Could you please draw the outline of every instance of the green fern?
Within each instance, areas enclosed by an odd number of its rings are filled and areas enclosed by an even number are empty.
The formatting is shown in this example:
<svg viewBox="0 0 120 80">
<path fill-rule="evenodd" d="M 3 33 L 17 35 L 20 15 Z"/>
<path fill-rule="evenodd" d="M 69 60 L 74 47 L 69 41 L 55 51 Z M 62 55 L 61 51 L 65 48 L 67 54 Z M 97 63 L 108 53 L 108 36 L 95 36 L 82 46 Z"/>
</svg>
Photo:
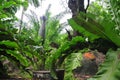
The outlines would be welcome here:
<svg viewBox="0 0 120 80">
<path fill-rule="evenodd" d="M 80 53 L 72 53 L 66 58 L 65 63 L 65 80 L 74 80 L 75 79 L 73 75 L 73 70 L 76 69 L 76 68 L 81 66 L 82 54 Z"/>
</svg>

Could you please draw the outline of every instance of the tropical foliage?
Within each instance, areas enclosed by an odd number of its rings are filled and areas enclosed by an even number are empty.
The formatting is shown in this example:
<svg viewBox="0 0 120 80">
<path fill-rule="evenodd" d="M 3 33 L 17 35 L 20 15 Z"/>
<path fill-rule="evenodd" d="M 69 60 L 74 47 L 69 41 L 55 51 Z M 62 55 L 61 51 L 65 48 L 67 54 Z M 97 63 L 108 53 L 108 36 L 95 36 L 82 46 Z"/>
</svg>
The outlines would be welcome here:
<svg viewBox="0 0 120 80">
<path fill-rule="evenodd" d="M 53 78 L 57 78 L 56 75 L 55 69 L 60 68 L 58 69 L 62 68 L 65 69 L 65 80 L 74 80 L 75 78 L 73 74 L 73 70 L 77 68 L 82 66 L 82 62 L 83 58 L 82 54 L 87 51 L 92 50 L 97 50 L 106 54 L 106 59 L 103 64 L 99 66 L 99 70 L 94 77 L 87 80 L 119 80 L 120 76 L 119 75 L 120 71 L 119 67 L 120 49 L 119 50 L 120 44 L 120 15 L 120 9 L 119 5 L 120 1 L 118 0 L 105 0 L 102 2 L 98 0 L 90 4 L 89 9 L 88 7 L 87 13 L 83 13 L 81 12 L 79 13 L 75 16 L 68 20 L 68 24 L 72 27 L 73 31 L 68 31 L 66 30 L 67 33 L 61 33 L 64 27 L 61 27 L 60 20 L 62 14 L 57 15 L 57 17 L 51 17 L 49 9 L 50 9 L 50 4 L 47 9 L 44 16 L 46 17 L 45 30 L 45 34 L 44 32 L 45 37 L 44 44 L 42 42 L 42 38 L 39 33 L 41 27 L 42 29 L 43 25 L 43 19 L 38 17 L 38 16 L 35 12 L 31 10 L 31 14 L 28 14 L 24 13 L 27 8 L 29 4 L 29 3 L 37 7 L 41 4 L 39 0 L 27 0 L 29 1 L 19 0 L 14 1 L 12 0 L 4 0 L 0 2 L 0 55 L 0 78 L 9 78 L 11 77 L 9 73 L 13 73 L 15 68 L 18 72 L 17 75 L 20 75 L 21 71 L 22 73 L 22 77 L 26 77 L 27 74 L 28 76 L 27 77 L 32 77 L 32 71 L 39 70 L 51 70 L 51 74 Z M 23 14 L 27 17 L 29 21 L 26 23 L 22 21 L 24 17 L 22 16 L 20 21 L 15 15 L 15 14 L 20 7 L 20 6 L 24 7 L 22 15 Z M 74 30 L 79 32 L 81 34 L 77 36 L 72 36 Z M 13 66 L 12 72 L 10 72 L 10 71 L 9 67 Z M 67 38 L 72 37 L 72 40 Z M 15 23 L 16 22 L 20 23 L 19 24 L 19 25 Z M 19 29 L 15 27 L 16 26 L 20 27 L 19 28 Z M 105 76 L 110 76 L 108 77 Z"/>
<path fill-rule="evenodd" d="M 105 8 L 97 4 L 99 3 L 95 2 L 93 7 L 93 4 L 92 6 L 93 8 L 92 9 L 94 10 L 93 13 L 90 7 L 91 12 L 90 10 L 86 15 L 82 13 L 78 14 L 78 16 L 70 20 L 69 21 L 69 22 L 73 28 L 77 30 L 81 33 L 83 33 L 87 38 L 88 36 L 88 39 L 91 43 L 91 40 L 95 41 L 95 39 L 102 38 L 107 40 L 108 43 L 109 41 L 113 43 L 117 46 L 118 49 L 120 45 L 119 38 L 120 38 L 119 33 L 119 29 L 117 25 L 120 25 L 118 24 L 117 24 L 116 19 L 118 19 L 119 17 L 118 15 L 114 14 L 113 8 L 115 8 L 111 6 L 117 6 L 115 7 L 119 6 L 113 2 L 112 1 L 112 0 L 109 3 L 109 1 L 105 4 L 108 4 L 109 7 L 107 9 L 105 6 Z M 87 79 L 90 80 L 101 80 L 106 79 L 104 80 L 110 79 L 119 80 L 118 78 L 120 77 L 115 73 L 117 72 L 119 73 L 118 65 L 115 65 L 114 68 L 116 68 L 116 71 L 114 72 L 110 56 L 114 55 L 114 58 L 116 54 L 116 61 L 118 60 L 119 62 L 118 56 L 119 58 L 118 54 L 119 56 L 119 50 L 115 51 L 111 50 L 107 52 L 106 57 L 107 55 L 106 61 L 102 64 L 104 65 L 101 65 L 98 72 L 94 78 Z M 106 77 L 106 75 L 108 76 L 112 75 L 113 74 L 113 76 L 111 76 L 111 78 Z M 99 8 L 99 11 L 93 9 L 94 8 Z M 86 21 L 84 17 L 85 17 L 89 20 Z M 77 23 L 77 24 L 74 28 L 75 23 Z M 115 12 L 118 14 L 119 14 L 119 12 Z M 119 9 L 117 8 L 116 8 L 117 10 Z M 118 62 L 115 63 L 118 64 Z M 108 45 L 110 46 L 109 43 Z M 110 47 L 111 48 L 114 46 Z M 105 70 L 108 69 L 110 70 Z M 114 76 L 116 75 L 117 77 Z M 108 56 L 109 54 L 109 58 Z M 110 61 L 110 65 L 109 63 Z M 116 18 L 115 17 L 116 15 Z M 78 28 L 75 28 L 76 27 Z"/>
<path fill-rule="evenodd" d="M 96 2 L 91 5 L 87 14 L 81 12 L 81 13 L 74 17 L 69 20 L 68 21 L 72 28 L 82 34 L 80 39 L 77 40 L 80 41 L 82 48 L 79 48 L 79 50 L 83 50 L 85 48 L 93 49 L 97 49 L 103 52 L 105 52 L 101 50 L 106 49 L 105 53 L 111 48 L 116 50 L 120 45 L 119 38 L 120 40 L 118 25 L 116 22 L 118 20 L 119 16 L 115 14 L 114 13 L 112 5 L 113 6 L 118 6 L 118 5 L 111 1 L 106 1 L 105 5 L 106 4 L 108 4 L 109 7 L 103 7 L 103 5 L 100 5 L 100 1 Z M 70 43 L 69 42 L 62 46 L 57 50 L 55 56 L 54 54 L 53 64 L 55 60 L 59 58 L 62 63 L 64 59 L 73 52 L 74 52 L 74 48 L 73 47 L 79 43 L 77 42 L 76 42 L 72 45 L 74 41 L 73 41 L 75 38 L 75 42 L 76 41 L 76 37 L 74 38 L 72 39 Z M 92 80 L 96 79 L 101 80 L 105 79 L 104 75 L 105 76 L 111 74 L 108 70 L 104 71 L 105 66 L 107 67 L 109 63 L 108 64 L 109 58 L 106 58 L 106 61 L 103 63 L 104 67 L 103 69 L 103 65 L 100 69 L 100 75 L 98 70 L 98 76 L 94 76 L 96 77 L 89 79 Z M 112 53 L 118 57 L 117 52 L 109 52 L 111 51 L 107 52 L 112 56 Z M 118 80 L 118 78 L 114 76 L 110 76 L 112 77 L 112 79 Z M 112 64 L 113 65 L 111 61 L 110 65 L 112 66 L 108 66 L 111 68 L 113 67 Z M 101 42 L 100 40 L 101 38 L 104 43 L 104 44 L 102 43 Z M 81 42 L 81 38 L 85 41 Z M 87 46 L 83 46 L 82 44 L 82 42 L 85 45 Z M 98 8 L 98 10 L 94 10 L 97 8 Z M 118 14 L 119 14 L 119 12 L 115 12 Z M 88 39 L 88 41 L 85 40 Z M 103 45 L 101 47 L 101 44 Z M 113 72 L 112 72 L 113 74 L 115 73 Z M 112 16 L 111 14 L 112 11 Z M 106 72 L 107 71 L 108 71 L 108 73 Z M 116 19 L 115 17 L 116 15 Z M 97 45 L 95 44 L 97 43 Z M 71 77 L 70 75 L 69 77 Z M 96 41 L 97 39 L 97 42 Z M 69 45 L 71 46 L 68 46 Z M 118 51 L 119 53 L 119 50 Z M 70 65 L 70 62 L 69 63 Z M 116 66 L 117 68 L 117 65 Z"/>
<path fill-rule="evenodd" d="M 15 64 L 19 66 L 19 65 L 24 66 L 28 66 L 29 63 L 27 61 L 24 56 L 23 56 L 17 51 L 20 49 L 14 37 L 14 33 L 15 35 L 17 30 L 14 28 L 13 27 L 13 23 L 17 18 L 16 19 L 15 14 L 20 5 L 27 5 L 27 2 L 20 1 L 16 0 L 17 1 L 0 1 L 1 6 L 0 7 L 0 16 L 1 14 L 0 19 L 0 54 L 1 60 L 0 58 L 1 63 L 0 64 L 1 64 L 0 75 L 1 75 L 0 77 L 4 77 L 3 78 L 8 76 L 5 68 L 2 63 L 3 60 L 8 59 L 11 61 L 15 62 Z"/>
</svg>

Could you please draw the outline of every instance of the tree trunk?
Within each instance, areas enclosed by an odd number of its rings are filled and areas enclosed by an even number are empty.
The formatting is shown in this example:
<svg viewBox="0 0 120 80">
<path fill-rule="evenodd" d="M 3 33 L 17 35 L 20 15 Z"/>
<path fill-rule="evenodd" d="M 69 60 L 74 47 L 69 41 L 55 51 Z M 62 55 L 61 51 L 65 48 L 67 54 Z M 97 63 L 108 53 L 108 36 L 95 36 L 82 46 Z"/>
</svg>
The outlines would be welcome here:
<svg viewBox="0 0 120 80">
<path fill-rule="evenodd" d="M 69 0 L 68 2 L 68 6 L 70 9 L 72 13 L 72 17 L 74 17 L 80 12 L 86 12 L 85 8 L 84 7 L 84 0 Z M 73 35 L 74 36 L 80 35 L 80 33 L 79 32 L 74 30 Z"/>
</svg>

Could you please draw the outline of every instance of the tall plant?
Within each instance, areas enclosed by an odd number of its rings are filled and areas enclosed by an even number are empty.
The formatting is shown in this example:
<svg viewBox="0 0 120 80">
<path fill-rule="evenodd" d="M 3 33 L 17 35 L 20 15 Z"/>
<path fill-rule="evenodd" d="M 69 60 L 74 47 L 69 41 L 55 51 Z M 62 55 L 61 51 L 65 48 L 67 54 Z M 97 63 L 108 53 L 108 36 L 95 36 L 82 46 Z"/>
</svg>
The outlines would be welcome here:
<svg viewBox="0 0 120 80">
<path fill-rule="evenodd" d="M 1 35 L 0 42 L 0 57 L 3 59 L 0 59 L 0 63 L 1 67 L 0 72 L 0 78 L 4 78 L 7 77 L 7 72 L 3 72 L 3 71 L 7 71 L 6 70 L 2 63 L 6 58 L 12 62 L 15 62 L 16 65 L 20 67 L 21 64 L 22 68 L 24 66 L 28 66 L 28 63 L 24 56 L 19 53 L 18 51 L 19 47 L 14 37 L 14 33 L 15 35 L 17 30 L 14 28 L 13 27 L 13 22 L 18 19 L 15 16 L 15 14 L 17 10 L 18 7 L 19 9 L 19 6 L 25 4 L 23 5 L 27 5 L 27 2 L 25 1 L 20 1 L 18 0 L 14 1 L 10 0 L 8 1 L 0 1 L 1 6 L 0 7 L 0 15 L 1 13 L 0 20 L 0 37 Z"/>
<path fill-rule="evenodd" d="M 33 61 L 34 63 L 32 64 L 38 63 L 35 65 L 39 66 L 37 68 L 37 70 L 41 69 L 45 69 L 45 65 L 44 61 L 52 54 L 50 53 L 53 49 L 54 51 L 54 48 L 58 48 L 60 41 L 59 43 L 60 39 L 59 37 L 58 37 L 61 30 L 60 26 L 59 21 L 56 17 L 52 17 L 50 16 L 49 7 L 46 11 L 45 15 L 44 15 L 47 19 L 46 23 L 44 24 L 47 26 L 43 26 L 45 27 L 45 31 L 44 36 L 45 34 L 45 40 L 43 46 L 42 43 L 42 39 L 40 35 L 39 34 L 40 29 L 43 27 L 42 23 L 41 19 L 37 16 L 35 12 L 31 11 L 31 14 L 25 14 L 29 20 L 28 23 L 30 24 L 29 27 L 31 28 L 26 29 L 28 28 L 24 27 L 21 33 L 21 35 L 22 36 L 18 37 L 18 39 L 21 45 L 21 47 L 23 50 L 24 51 L 25 49 L 26 51 L 25 52 L 29 49 L 26 50 L 26 45 L 27 47 L 27 48 L 29 47 L 30 48 L 32 47 L 33 52 L 30 52 L 33 56 L 35 51 L 37 55 L 37 56 L 35 54 L 35 58 L 36 56 L 38 61 L 39 62 L 35 62 Z M 27 56 L 28 58 L 31 56 Z"/>
</svg>

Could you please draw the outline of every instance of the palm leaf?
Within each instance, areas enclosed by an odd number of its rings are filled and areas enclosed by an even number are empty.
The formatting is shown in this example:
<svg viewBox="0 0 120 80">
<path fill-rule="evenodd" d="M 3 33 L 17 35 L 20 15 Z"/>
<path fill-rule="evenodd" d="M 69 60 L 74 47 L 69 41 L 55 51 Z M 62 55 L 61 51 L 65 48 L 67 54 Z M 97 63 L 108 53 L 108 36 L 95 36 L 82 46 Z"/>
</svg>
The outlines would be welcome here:
<svg viewBox="0 0 120 80">
<path fill-rule="evenodd" d="M 39 0 L 28 0 L 28 2 L 36 7 L 39 7 L 40 5 L 40 4 Z"/>
</svg>

